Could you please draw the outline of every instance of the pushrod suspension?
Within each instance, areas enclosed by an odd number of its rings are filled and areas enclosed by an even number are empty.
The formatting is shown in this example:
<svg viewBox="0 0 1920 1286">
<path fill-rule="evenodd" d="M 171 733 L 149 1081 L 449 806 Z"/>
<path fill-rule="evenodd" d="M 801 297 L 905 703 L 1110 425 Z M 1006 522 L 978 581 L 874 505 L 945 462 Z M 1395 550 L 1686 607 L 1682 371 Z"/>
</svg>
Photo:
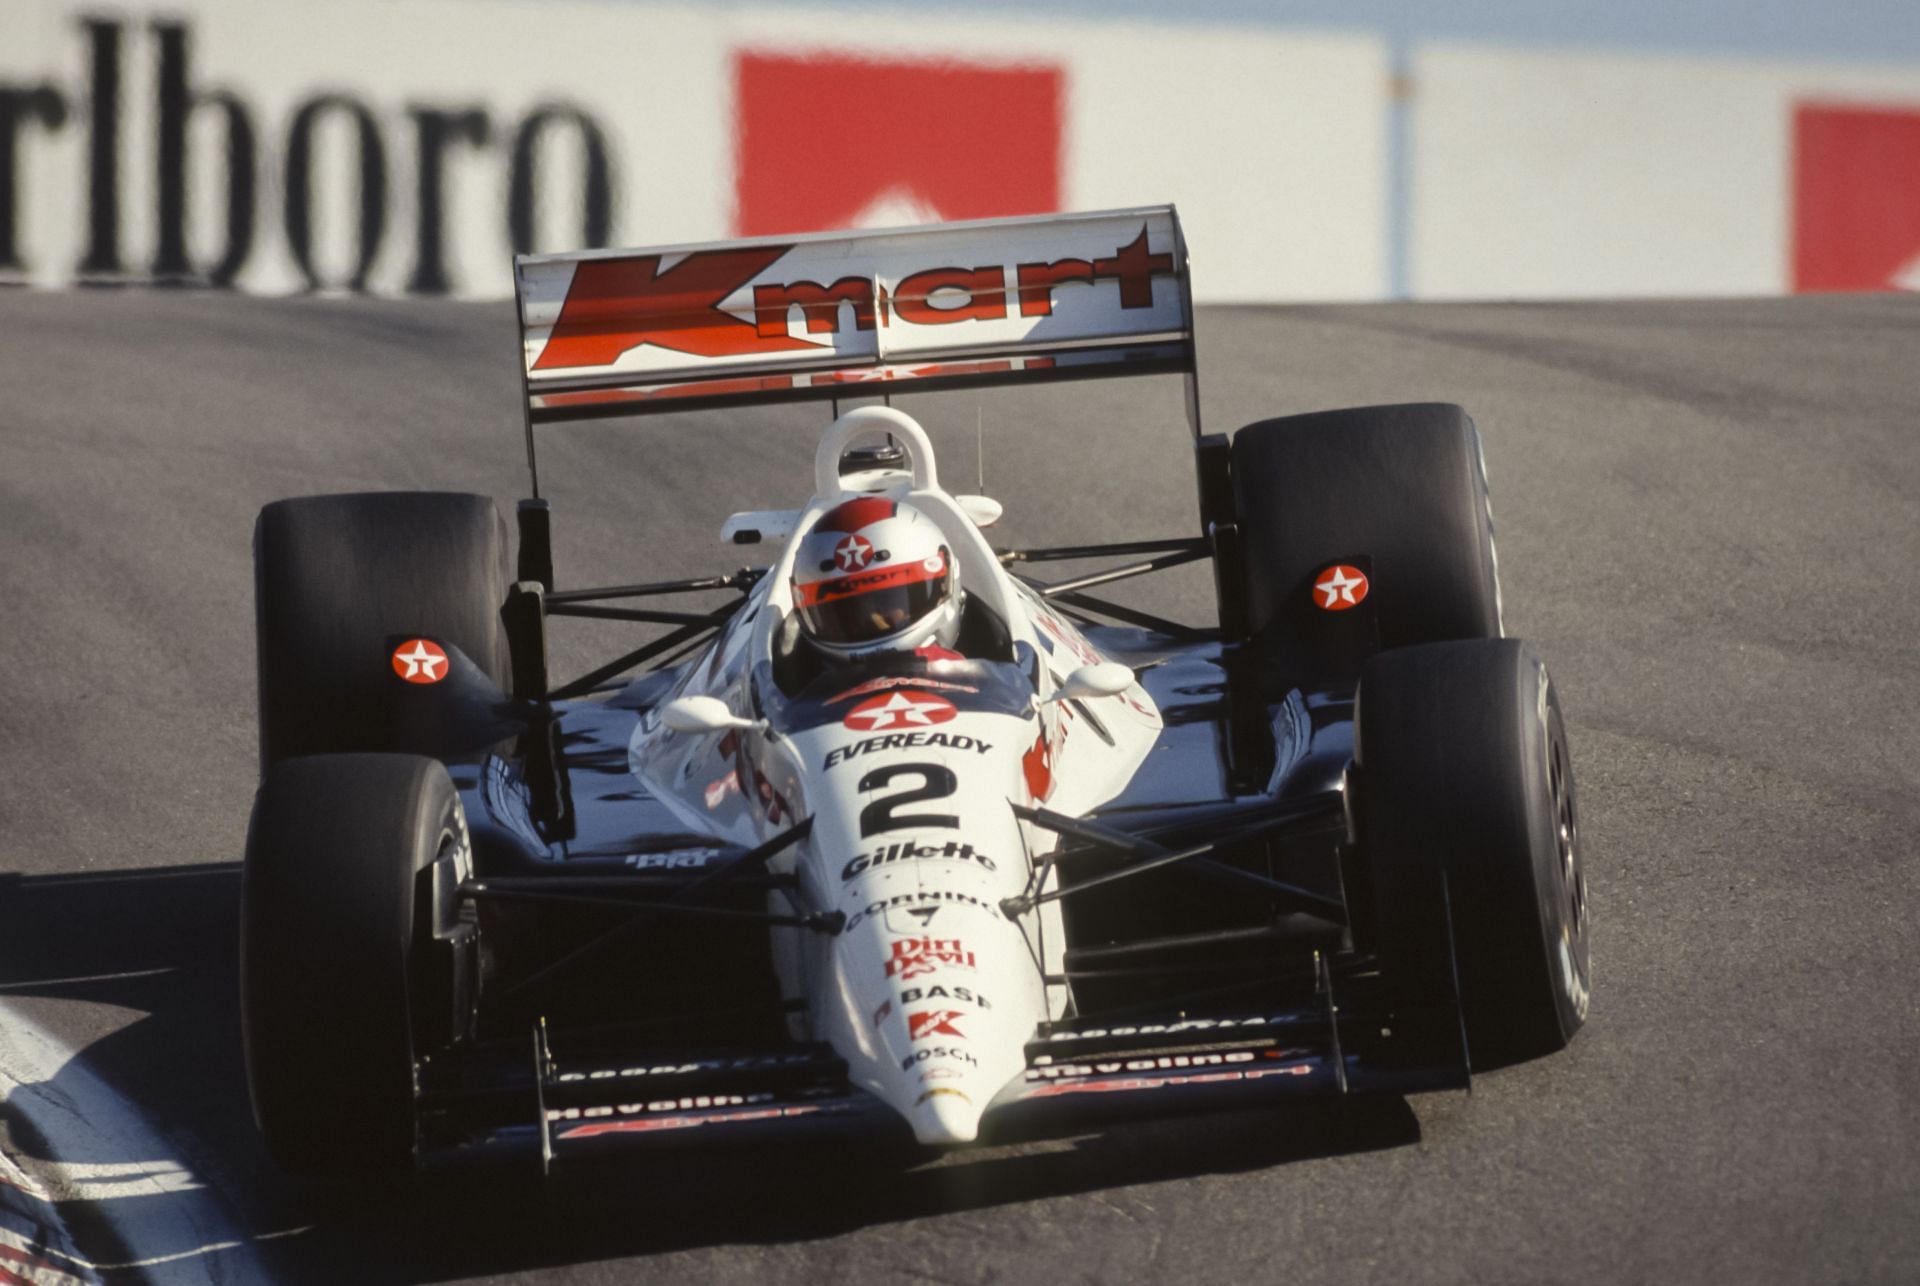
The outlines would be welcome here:
<svg viewBox="0 0 1920 1286">
<path fill-rule="evenodd" d="M 1015 816 L 1080 841 L 1094 849 L 1110 849 L 1143 859 L 1125 868 L 1046 893 L 1029 892 L 1003 902 L 1009 914 L 1022 914 L 1036 905 L 1177 862 L 1185 862 L 1195 874 L 1256 889 L 1292 902 L 1315 914 L 1345 924 L 1347 913 L 1343 900 L 1209 859 L 1204 855 L 1227 843 L 1250 838 L 1281 824 L 1282 818 L 1268 818 L 1255 825 L 1193 848 L 1174 851 L 1150 839 L 1131 835 L 1044 809 L 1011 804 Z M 1086 849 L 1053 858 L 1091 855 Z"/>
<path fill-rule="evenodd" d="M 1049 598 L 1098 585 L 1147 574 L 1159 570 L 1199 560 L 1209 556 L 1204 549 L 1190 549 L 1167 554 L 1140 562 L 1090 573 L 1063 581 L 1050 583 L 1028 582 L 1038 588 L 1043 597 Z"/>
<path fill-rule="evenodd" d="M 780 834 L 689 881 L 665 900 L 648 903 L 622 902 L 622 908 L 634 912 L 629 918 L 598 935 L 566 955 L 516 983 L 503 994 L 503 1000 L 519 995 L 541 982 L 576 965 L 585 958 L 605 948 L 645 922 L 647 914 L 686 907 L 685 900 L 698 891 L 724 880 L 735 873 L 756 870 L 771 858 L 797 842 L 811 831 L 813 820 L 809 816 Z M 833 911 L 804 917 L 807 922 L 800 926 L 827 933 L 837 933 L 844 923 L 844 913 Z"/>
<path fill-rule="evenodd" d="M 565 700 L 591 691 L 600 683 L 723 624 L 736 613 L 744 600 L 739 600 L 666 634 L 549 692 L 548 701 Z"/>
<path fill-rule="evenodd" d="M 1177 551 L 1189 551 L 1198 556 L 1207 556 L 1210 551 L 1204 537 L 1189 537 L 1079 546 L 1065 546 L 1036 549 L 999 551 L 998 557 L 1004 565 L 1019 562 L 1066 561 L 1112 556 L 1117 557 Z"/>
<path fill-rule="evenodd" d="M 545 595 L 546 604 L 572 603 L 624 598 L 664 595 L 705 590 L 726 589 L 746 590 L 756 583 L 762 573 L 757 569 L 743 569 L 726 575 L 661 582 L 555 591 Z"/>
<path fill-rule="evenodd" d="M 474 900 L 516 901 L 533 903 L 608 907 L 640 912 L 736 920 L 833 932 L 839 927 L 838 913 L 795 915 L 699 905 L 682 905 L 669 902 L 644 902 L 612 895 L 518 888 L 498 888 L 485 881 L 471 881 L 461 886 L 461 895 Z"/>
<path fill-rule="evenodd" d="M 547 615 L 676 625 L 703 624 L 707 622 L 710 614 L 634 608 L 608 607 L 571 602 L 557 604 L 549 603 L 546 610 Z"/>
<path fill-rule="evenodd" d="M 1051 601 L 1066 606 L 1074 616 L 1095 625 L 1089 613 L 1104 616 L 1177 638 L 1194 639 L 1209 637 L 1210 632 L 1072 589 L 1059 590 L 1045 582 L 1016 573 L 1015 578 Z"/>
</svg>

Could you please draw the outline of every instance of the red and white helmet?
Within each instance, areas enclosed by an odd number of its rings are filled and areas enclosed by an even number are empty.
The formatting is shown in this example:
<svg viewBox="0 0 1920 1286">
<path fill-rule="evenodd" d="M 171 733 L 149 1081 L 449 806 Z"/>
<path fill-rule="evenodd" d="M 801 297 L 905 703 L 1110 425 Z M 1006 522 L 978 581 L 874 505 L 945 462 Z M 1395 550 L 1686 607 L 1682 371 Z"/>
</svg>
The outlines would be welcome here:
<svg viewBox="0 0 1920 1286">
<path fill-rule="evenodd" d="M 932 642 L 950 648 L 958 633 L 962 597 L 951 553 L 934 522 L 909 504 L 865 496 L 842 503 L 824 514 L 804 539 L 794 566 L 792 592 L 805 634 L 825 652 L 849 658 L 884 650 L 909 651 Z"/>
</svg>

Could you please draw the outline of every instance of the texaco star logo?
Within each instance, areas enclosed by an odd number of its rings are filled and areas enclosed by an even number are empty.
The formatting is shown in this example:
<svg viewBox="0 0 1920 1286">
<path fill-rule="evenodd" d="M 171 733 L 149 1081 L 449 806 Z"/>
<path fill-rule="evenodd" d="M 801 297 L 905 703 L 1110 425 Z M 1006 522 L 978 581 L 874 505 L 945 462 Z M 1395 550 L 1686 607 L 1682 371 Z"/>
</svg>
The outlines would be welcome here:
<svg viewBox="0 0 1920 1286">
<path fill-rule="evenodd" d="M 911 690 L 904 690 L 872 698 L 852 708 L 844 717 L 845 726 L 858 731 L 880 731 L 898 728 L 923 727 L 943 723 L 955 717 L 957 712 L 952 703 L 938 696 Z"/>
<path fill-rule="evenodd" d="M 1357 605 L 1366 598 L 1370 585 L 1365 575 L 1358 569 L 1349 565 L 1337 564 L 1323 570 L 1320 577 L 1313 585 L 1317 606 L 1327 611 L 1343 611 Z"/>
<path fill-rule="evenodd" d="M 860 535 L 854 534 L 849 536 L 835 548 L 834 555 L 838 568 L 844 571 L 855 571 L 863 569 L 870 564 L 873 558 L 873 547 L 870 542 Z"/>
<path fill-rule="evenodd" d="M 418 638 L 401 645 L 392 655 L 392 663 L 395 673 L 405 681 L 418 684 L 431 684 L 444 679 L 448 671 L 448 657 L 440 647 L 426 639 Z"/>
</svg>

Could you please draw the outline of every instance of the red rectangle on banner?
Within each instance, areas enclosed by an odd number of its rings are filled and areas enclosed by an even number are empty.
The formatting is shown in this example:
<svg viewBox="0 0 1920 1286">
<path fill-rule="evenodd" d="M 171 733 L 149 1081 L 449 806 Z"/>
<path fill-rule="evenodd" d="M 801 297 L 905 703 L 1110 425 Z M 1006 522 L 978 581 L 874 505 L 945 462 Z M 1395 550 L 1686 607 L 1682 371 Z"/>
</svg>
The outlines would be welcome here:
<svg viewBox="0 0 1920 1286">
<path fill-rule="evenodd" d="M 734 61 L 736 116 L 735 233 L 748 236 L 1055 212 L 1060 208 L 1064 74 L 1058 65 L 999 65 L 951 60 L 875 59 L 848 54 L 784 55 L 740 51 Z"/>
<path fill-rule="evenodd" d="M 1803 103 L 1796 107 L 1794 135 L 1794 287 L 1796 291 L 1871 291 L 1920 289 L 1920 110 Z"/>
</svg>

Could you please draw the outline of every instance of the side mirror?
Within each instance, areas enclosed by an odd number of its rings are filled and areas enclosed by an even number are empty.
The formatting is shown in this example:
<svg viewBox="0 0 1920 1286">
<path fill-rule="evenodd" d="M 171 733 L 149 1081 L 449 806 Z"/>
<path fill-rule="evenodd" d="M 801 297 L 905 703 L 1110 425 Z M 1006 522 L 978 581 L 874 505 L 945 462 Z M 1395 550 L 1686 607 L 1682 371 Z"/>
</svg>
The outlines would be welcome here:
<svg viewBox="0 0 1920 1286">
<path fill-rule="evenodd" d="M 986 496 L 969 494 L 954 497 L 955 501 L 970 520 L 979 528 L 989 528 L 996 524 L 1004 512 L 1004 506 L 998 501 Z"/>
<path fill-rule="evenodd" d="M 731 729 L 754 729 L 762 726 L 756 721 L 736 716 L 724 702 L 712 696 L 692 695 L 675 698 L 660 709 L 661 722 L 672 732 L 683 734 L 711 733 Z"/>
<path fill-rule="evenodd" d="M 1135 674 L 1129 666 L 1115 662 L 1103 662 L 1077 668 L 1068 675 L 1052 699 L 1061 700 L 1116 696 L 1130 688 L 1135 682 Z"/>
</svg>

